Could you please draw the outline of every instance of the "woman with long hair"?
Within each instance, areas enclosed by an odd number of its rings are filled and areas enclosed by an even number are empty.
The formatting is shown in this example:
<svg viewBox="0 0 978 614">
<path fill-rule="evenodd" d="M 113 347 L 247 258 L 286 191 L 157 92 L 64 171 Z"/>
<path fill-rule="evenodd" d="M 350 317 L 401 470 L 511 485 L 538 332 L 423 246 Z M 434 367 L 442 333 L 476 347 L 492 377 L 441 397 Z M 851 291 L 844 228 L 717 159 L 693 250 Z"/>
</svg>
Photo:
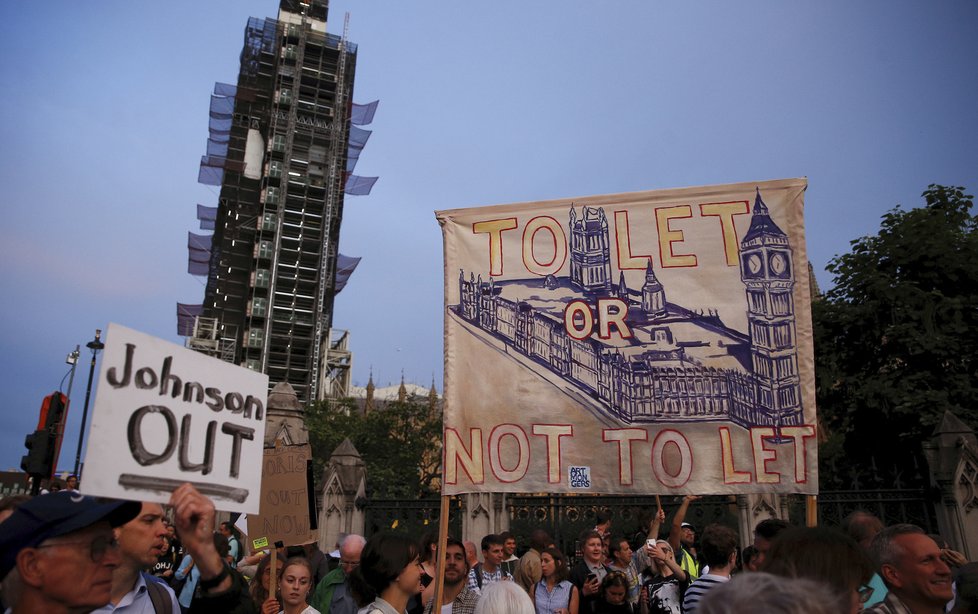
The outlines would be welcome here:
<svg viewBox="0 0 978 614">
<path fill-rule="evenodd" d="M 633 605 L 628 601 L 629 580 L 625 573 L 613 568 L 602 581 L 598 599 L 593 603 L 592 614 L 634 614 Z"/>
<path fill-rule="evenodd" d="M 369 538 L 361 554 L 360 565 L 350 574 L 350 588 L 361 606 L 368 604 L 367 614 L 402 614 L 406 612 L 409 599 L 421 592 L 421 569 L 418 544 L 409 538 L 398 534 L 381 533 Z"/>
<path fill-rule="evenodd" d="M 249 586 L 249 593 L 256 604 L 261 605 L 267 600 L 272 591 L 278 584 L 286 559 L 273 550 L 271 554 L 264 556 L 259 560 L 254 576 L 251 578 Z M 276 579 L 271 579 L 271 569 L 270 564 L 272 556 L 277 556 L 277 562 Z"/>
<path fill-rule="evenodd" d="M 565 556 L 558 549 L 551 547 L 542 551 L 540 555 L 542 579 L 531 588 L 531 597 L 534 603 L 537 614 L 578 614 L 579 608 L 579 596 L 577 588 L 567 579 L 569 572 Z"/>
<path fill-rule="evenodd" d="M 421 582 L 423 588 L 420 598 L 420 607 L 423 608 L 434 596 L 435 583 L 433 582 L 437 568 L 437 559 L 438 535 L 436 531 L 432 531 L 427 533 L 422 537 L 420 555 L 422 569 Z"/>
<path fill-rule="evenodd" d="M 306 558 L 300 556 L 288 559 L 284 564 L 277 587 L 277 595 L 270 595 L 262 604 L 261 610 L 262 614 L 320 614 L 318 610 L 307 604 L 307 600 L 312 587 L 312 579 L 313 573 L 312 566 Z"/>
</svg>

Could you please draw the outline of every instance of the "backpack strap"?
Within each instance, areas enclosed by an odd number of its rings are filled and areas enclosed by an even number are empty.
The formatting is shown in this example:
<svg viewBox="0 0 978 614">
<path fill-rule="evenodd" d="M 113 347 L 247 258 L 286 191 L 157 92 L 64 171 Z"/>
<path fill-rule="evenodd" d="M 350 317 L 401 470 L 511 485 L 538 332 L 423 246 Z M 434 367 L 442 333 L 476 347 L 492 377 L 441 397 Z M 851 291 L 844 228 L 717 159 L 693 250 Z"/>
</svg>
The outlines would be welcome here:
<svg viewBox="0 0 978 614">
<path fill-rule="evenodd" d="M 146 584 L 147 591 L 152 602 L 154 611 L 158 614 L 172 614 L 173 610 L 173 604 L 170 594 L 159 580 L 153 577 L 143 574 L 144 580 Z"/>
<path fill-rule="evenodd" d="M 483 584 L 482 570 L 481 563 L 477 563 L 473 568 L 475 572 L 476 579 L 479 590 L 481 591 Z"/>
</svg>

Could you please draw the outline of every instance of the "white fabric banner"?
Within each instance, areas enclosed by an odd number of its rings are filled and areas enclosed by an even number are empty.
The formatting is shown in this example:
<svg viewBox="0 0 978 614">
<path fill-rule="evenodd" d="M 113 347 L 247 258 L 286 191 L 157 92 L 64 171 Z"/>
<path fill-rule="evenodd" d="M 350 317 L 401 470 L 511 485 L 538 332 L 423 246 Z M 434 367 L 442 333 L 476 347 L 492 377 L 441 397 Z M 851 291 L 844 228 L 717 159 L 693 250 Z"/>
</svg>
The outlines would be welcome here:
<svg viewBox="0 0 978 614">
<path fill-rule="evenodd" d="M 803 221 L 804 178 L 608 195 L 435 212 L 444 233 L 446 370 L 443 495 L 470 492 L 684 493 L 699 494 L 767 492 L 817 493 L 817 455 L 809 275 Z"/>
</svg>

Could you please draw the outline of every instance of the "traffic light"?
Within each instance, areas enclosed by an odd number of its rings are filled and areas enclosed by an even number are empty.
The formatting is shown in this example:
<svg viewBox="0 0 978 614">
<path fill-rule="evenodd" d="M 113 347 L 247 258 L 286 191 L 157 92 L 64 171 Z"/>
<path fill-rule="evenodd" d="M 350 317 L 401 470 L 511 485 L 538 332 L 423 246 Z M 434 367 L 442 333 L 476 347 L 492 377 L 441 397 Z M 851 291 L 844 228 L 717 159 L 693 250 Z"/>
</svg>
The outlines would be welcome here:
<svg viewBox="0 0 978 614">
<path fill-rule="evenodd" d="M 21 458 L 21 469 L 38 480 L 50 478 L 54 470 L 54 459 L 56 451 L 58 438 L 67 404 L 67 397 L 61 393 L 56 391 L 44 398 L 40 410 L 37 431 L 25 437 L 25 446 L 29 453 Z"/>
<path fill-rule="evenodd" d="M 53 470 L 54 435 L 48 430 L 38 430 L 25 437 L 25 446 L 29 453 L 21 458 L 21 469 L 32 476 L 40 478 L 50 478 Z"/>
<path fill-rule="evenodd" d="M 42 402 L 37 429 L 48 429 L 53 430 L 60 425 L 67 406 L 67 397 L 63 394 L 56 391 L 44 398 Z"/>
</svg>

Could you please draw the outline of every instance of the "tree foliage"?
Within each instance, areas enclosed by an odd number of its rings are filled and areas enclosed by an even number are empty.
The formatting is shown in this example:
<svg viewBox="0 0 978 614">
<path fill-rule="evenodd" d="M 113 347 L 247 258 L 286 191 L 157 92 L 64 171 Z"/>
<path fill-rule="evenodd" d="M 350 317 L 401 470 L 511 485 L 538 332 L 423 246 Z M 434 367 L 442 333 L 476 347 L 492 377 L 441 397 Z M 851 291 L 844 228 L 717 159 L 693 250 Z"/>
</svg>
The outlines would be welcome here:
<svg viewBox="0 0 978 614">
<path fill-rule="evenodd" d="M 318 482 L 331 454 L 345 438 L 349 438 L 359 452 L 366 465 L 367 477 L 367 496 L 375 498 L 411 498 L 436 493 L 440 477 L 442 416 L 438 408 L 432 409 L 427 399 L 410 398 L 403 402 L 390 402 L 380 409 L 362 415 L 353 399 L 346 399 L 336 403 L 322 402 L 311 405 L 306 411 L 306 424 L 309 434 Z"/>
<path fill-rule="evenodd" d="M 961 188 L 932 185 L 923 194 L 925 206 L 909 210 L 896 208 L 883 215 L 880 233 L 852 241 L 850 253 L 835 257 L 826 269 L 834 275 L 835 286 L 813 305 L 818 403 L 821 420 L 830 437 L 823 447 L 823 474 L 834 464 L 875 462 L 880 466 L 910 470 L 916 460 L 922 471 L 919 445 L 931 435 L 946 409 L 974 428 L 978 423 L 978 218 L 972 214 L 972 197 Z"/>
</svg>

